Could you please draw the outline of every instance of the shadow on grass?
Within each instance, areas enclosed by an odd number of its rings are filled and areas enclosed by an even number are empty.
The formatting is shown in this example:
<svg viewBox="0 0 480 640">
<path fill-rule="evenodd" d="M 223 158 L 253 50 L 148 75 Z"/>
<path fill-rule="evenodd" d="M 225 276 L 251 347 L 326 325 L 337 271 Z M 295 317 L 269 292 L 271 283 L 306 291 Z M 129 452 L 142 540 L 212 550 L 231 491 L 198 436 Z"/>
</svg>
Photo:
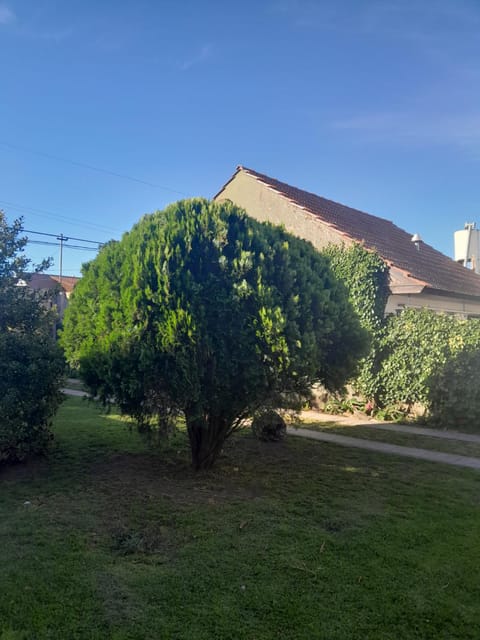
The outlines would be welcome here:
<svg viewBox="0 0 480 640">
<path fill-rule="evenodd" d="M 190 470 L 186 437 L 180 433 L 162 448 L 152 450 L 136 431 L 114 414 L 105 416 L 98 407 L 73 398 L 64 403 L 55 422 L 55 447 L 47 460 L 27 465 L 28 474 L 7 477 L 3 483 L 0 514 L 3 560 L 0 582 L 0 619 L 7 629 L 35 640 L 73 638 L 95 640 L 158 637 L 198 640 L 212 638 L 309 640 L 313 637 L 343 638 L 478 639 L 479 474 L 293 438 L 277 443 L 260 443 L 246 429 L 228 441 L 216 468 L 197 475 Z"/>
</svg>

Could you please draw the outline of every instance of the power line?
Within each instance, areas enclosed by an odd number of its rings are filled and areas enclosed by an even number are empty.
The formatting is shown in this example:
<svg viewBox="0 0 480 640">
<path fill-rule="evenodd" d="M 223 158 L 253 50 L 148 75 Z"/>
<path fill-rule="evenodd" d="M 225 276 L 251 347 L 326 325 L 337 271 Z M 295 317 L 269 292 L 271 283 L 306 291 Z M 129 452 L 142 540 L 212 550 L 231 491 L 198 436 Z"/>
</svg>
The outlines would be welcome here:
<svg viewBox="0 0 480 640">
<path fill-rule="evenodd" d="M 188 196 L 186 193 L 175 189 L 154 183 L 138 178 L 93 165 L 65 158 L 41 151 L 31 149 L 12 144 L 4 141 L 0 141 L 0 145 L 23 152 L 48 158 L 57 161 L 88 169 L 89 170 L 102 173 L 123 179 L 168 191 L 181 195 Z"/>
<path fill-rule="evenodd" d="M 91 228 L 100 231 L 117 232 L 120 230 L 105 226 L 87 222 L 76 218 L 66 216 L 42 209 L 12 202 L 4 200 L 0 200 L 0 203 L 6 205 L 15 210 L 28 213 L 34 215 L 40 215 L 64 222 L 77 223 L 82 226 Z"/>
<path fill-rule="evenodd" d="M 79 250 L 92 251 L 96 252 L 98 249 L 91 247 L 87 247 L 78 245 L 74 245 L 63 243 L 63 248 L 75 249 Z M 45 246 L 50 246 L 61 247 L 62 245 L 59 241 L 59 243 L 44 241 L 28 240 L 29 244 L 33 244 Z"/>
<path fill-rule="evenodd" d="M 106 243 L 95 241 L 69 236 L 67 237 L 62 234 L 54 234 L 23 229 L 23 232 L 28 234 L 29 233 L 43 236 L 54 237 L 58 239 L 62 238 L 62 239 L 66 241 L 73 240 L 95 244 L 101 246 Z"/>
<path fill-rule="evenodd" d="M 58 234 L 54 234 L 24 229 L 23 231 L 27 234 L 32 234 L 48 238 L 55 238 L 59 242 L 54 242 L 47 240 L 34 240 L 27 238 L 28 243 L 45 246 L 54 246 L 60 248 L 60 263 L 62 265 L 63 251 L 65 248 L 79 250 L 97 252 L 104 244 L 103 242 L 93 241 L 88 239 L 66 236 L 62 233 Z M 88 243 L 97 246 L 89 246 L 74 244 L 70 244 L 72 240 L 77 242 Z M 62 272 L 62 266 L 59 268 Z"/>
<path fill-rule="evenodd" d="M 66 236 L 62 233 L 58 234 L 54 234 L 23 229 L 26 234 L 31 234 L 47 238 L 54 238 L 59 242 L 53 242 L 50 240 L 33 240 L 27 236 L 27 243 L 30 244 L 45 246 L 53 246 L 59 248 L 59 277 L 61 282 L 64 271 L 63 266 L 63 257 L 64 249 L 71 249 L 84 251 L 96 252 L 101 249 L 104 243 L 82 238 L 72 237 Z M 71 244 L 71 240 L 78 242 L 89 243 L 89 246 L 75 244 Z M 91 246 L 92 244 L 97 246 Z"/>
</svg>

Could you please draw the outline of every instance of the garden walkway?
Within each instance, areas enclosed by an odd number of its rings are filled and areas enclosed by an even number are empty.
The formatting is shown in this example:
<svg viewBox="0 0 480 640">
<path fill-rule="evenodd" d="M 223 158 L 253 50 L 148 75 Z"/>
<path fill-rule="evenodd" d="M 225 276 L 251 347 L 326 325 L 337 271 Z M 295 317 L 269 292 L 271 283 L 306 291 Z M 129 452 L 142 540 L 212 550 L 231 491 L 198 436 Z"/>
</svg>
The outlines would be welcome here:
<svg viewBox="0 0 480 640">
<path fill-rule="evenodd" d="M 329 442 L 339 445 L 435 462 L 476 469 L 480 469 L 480 458 L 471 457 L 412 447 L 403 446 L 325 432 L 293 427 L 287 427 L 288 434 L 318 441 Z M 350 424 L 363 425 L 373 429 L 387 430 L 467 442 L 480 443 L 480 436 L 452 431 L 446 431 L 386 423 L 354 417 L 346 417 L 321 414 L 315 414 L 316 420 L 341 424 Z M 63 393 L 72 396 L 87 396 L 88 394 L 80 390 L 64 388 Z"/>
<path fill-rule="evenodd" d="M 471 457 L 411 447 L 403 446 L 346 436 L 325 432 L 315 431 L 302 428 L 289 427 L 287 431 L 289 435 L 302 437 L 325 442 L 329 442 L 344 446 L 368 450 L 401 456 L 465 467 L 476 469 L 480 469 L 480 458 Z M 433 435 L 431 430 L 421 430 L 429 433 L 426 435 Z M 458 434 L 461 435 L 470 435 L 468 434 Z"/>
<path fill-rule="evenodd" d="M 89 394 L 84 391 L 74 389 L 64 388 L 60 391 L 66 395 L 78 397 L 84 397 L 89 396 L 87 395 Z"/>
<path fill-rule="evenodd" d="M 328 424 L 332 426 L 366 426 L 373 429 L 405 433 L 439 438 L 480 444 L 480 435 L 460 432 L 453 430 L 442 430 L 430 428 L 418 427 L 413 425 L 401 424 L 380 421 L 363 415 L 339 415 L 327 414 L 316 411 L 305 411 L 300 415 L 304 422 L 319 423 L 326 426 Z"/>
</svg>

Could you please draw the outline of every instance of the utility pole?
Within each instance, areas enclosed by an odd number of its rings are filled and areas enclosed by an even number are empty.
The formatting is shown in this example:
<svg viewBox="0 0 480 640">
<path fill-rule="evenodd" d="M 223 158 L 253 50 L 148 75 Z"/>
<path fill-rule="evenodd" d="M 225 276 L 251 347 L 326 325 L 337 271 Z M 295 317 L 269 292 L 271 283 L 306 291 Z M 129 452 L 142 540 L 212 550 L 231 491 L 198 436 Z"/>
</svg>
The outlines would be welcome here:
<svg viewBox="0 0 480 640">
<path fill-rule="evenodd" d="M 61 233 L 57 238 L 60 242 L 60 251 L 59 272 L 59 279 L 60 283 L 62 282 L 63 268 L 63 248 L 64 242 L 66 242 L 70 239 Z"/>
</svg>

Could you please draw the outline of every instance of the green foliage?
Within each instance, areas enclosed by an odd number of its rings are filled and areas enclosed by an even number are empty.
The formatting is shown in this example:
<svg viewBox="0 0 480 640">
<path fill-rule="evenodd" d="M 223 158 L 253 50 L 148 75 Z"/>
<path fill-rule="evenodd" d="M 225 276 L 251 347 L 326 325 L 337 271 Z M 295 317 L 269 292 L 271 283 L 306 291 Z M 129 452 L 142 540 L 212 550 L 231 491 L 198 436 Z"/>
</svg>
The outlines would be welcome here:
<svg viewBox="0 0 480 640">
<path fill-rule="evenodd" d="M 276 442 L 282 440 L 286 434 L 286 423 L 283 417 L 278 412 L 271 410 L 266 410 L 255 416 L 252 421 L 252 431 L 256 438 L 262 441 L 269 442 Z"/>
<path fill-rule="evenodd" d="M 439 426 L 462 430 L 477 430 L 480 423 L 480 381 L 479 377 L 480 365 L 480 352 L 479 348 L 472 350 L 467 348 L 457 353 L 446 362 L 443 367 L 436 368 L 433 372 L 429 381 L 428 399 L 430 411 L 429 422 Z"/>
<path fill-rule="evenodd" d="M 354 414 L 354 413 L 362 411 L 365 409 L 365 403 L 363 400 L 353 397 L 348 398 L 346 397 L 336 397 L 332 395 L 326 403 L 323 410 L 327 413 L 337 415 L 348 413 Z"/>
<path fill-rule="evenodd" d="M 378 373 L 381 360 L 381 350 L 380 346 L 384 332 L 384 322 L 385 310 L 389 294 L 389 270 L 387 265 L 377 253 L 367 250 L 357 243 L 348 247 L 335 245 L 331 245 L 323 251 L 330 258 L 333 271 L 337 277 L 343 281 L 348 291 L 350 301 L 364 328 L 369 332 L 371 339 L 371 346 L 369 354 L 362 361 L 358 375 L 353 382 L 354 387 L 363 395 L 368 398 L 375 397 Z"/>
<path fill-rule="evenodd" d="M 396 422 L 404 422 L 408 413 L 408 411 L 405 407 L 401 408 L 396 404 L 390 405 L 383 406 L 375 410 L 374 414 L 376 419 L 385 421 Z"/>
<path fill-rule="evenodd" d="M 341 245 L 330 245 L 323 251 L 330 258 L 332 269 L 337 277 L 343 281 L 347 287 L 350 300 L 363 325 L 373 334 L 382 332 L 385 309 L 389 294 L 389 275 L 388 266 L 377 253 L 369 251 L 360 244 L 356 243 L 348 247 Z"/>
<path fill-rule="evenodd" d="M 398 420 L 408 414 L 416 403 L 424 406 L 433 422 L 443 425 L 465 425 L 480 418 L 480 387 L 476 389 L 480 342 L 480 321 L 466 320 L 424 309 L 406 309 L 398 315 L 384 318 L 385 308 L 389 293 L 388 284 L 388 268 L 379 256 L 357 244 L 350 247 L 329 246 L 325 252 L 331 259 L 334 273 L 345 282 L 352 304 L 371 337 L 371 351 L 363 361 L 358 377 L 352 383 L 353 387 L 371 401 L 376 417 L 389 420 Z M 349 400 L 331 398 L 325 410 L 335 414 L 350 411 Z"/>
<path fill-rule="evenodd" d="M 144 217 L 119 243 L 108 244 L 94 261 L 85 267 L 83 280 L 77 285 L 66 314 L 62 339 L 70 364 L 79 364 L 82 377 L 92 392 L 105 399 L 113 397 L 124 412 L 143 422 L 162 414 L 166 406 L 185 413 L 195 468 L 208 467 L 214 462 L 227 436 L 262 406 L 293 406 L 309 396 L 312 383 L 320 380 L 327 388 L 336 389 L 344 384 L 367 349 L 367 337 L 351 307 L 344 287 L 331 272 L 328 259 L 318 254 L 311 245 L 272 225 L 258 223 L 230 203 L 213 203 L 198 199 L 174 203 L 164 211 Z"/>
<path fill-rule="evenodd" d="M 476 320 L 462 320 L 452 316 L 441 314 L 425 309 L 406 309 L 401 313 L 388 319 L 385 335 L 382 343 L 383 353 L 383 360 L 379 371 L 377 392 L 381 405 L 405 404 L 407 410 L 415 403 L 420 403 L 428 408 L 431 400 L 437 394 L 433 386 L 439 383 L 441 388 L 461 383 L 445 378 L 441 379 L 436 374 L 445 367 L 448 372 L 454 365 L 452 361 L 465 349 L 471 350 L 480 348 L 480 323 Z M 463 382 L 466 388 L 466 378 Z"/>
<path fill-rule="evenodd" d="M 31 454 L 43 452 L 50 440 L 49 423 L 60 401 L 59 387 L 63 370 L 63 358 L 52 337 L 52 317 L 45 304 L 46 299 L 37 297 L 28 286 L 16 286 L 19 278 L 27 280 L 26 269 L 29 263 L 22 253 L 26 241 L 21 236 L 22 224 L 20 219 L 9 226 L 2 212 L 0 212 L 0 360 L 2 364 L 0 371 L 0 462 L 22 460 Z"/>
</svg>

